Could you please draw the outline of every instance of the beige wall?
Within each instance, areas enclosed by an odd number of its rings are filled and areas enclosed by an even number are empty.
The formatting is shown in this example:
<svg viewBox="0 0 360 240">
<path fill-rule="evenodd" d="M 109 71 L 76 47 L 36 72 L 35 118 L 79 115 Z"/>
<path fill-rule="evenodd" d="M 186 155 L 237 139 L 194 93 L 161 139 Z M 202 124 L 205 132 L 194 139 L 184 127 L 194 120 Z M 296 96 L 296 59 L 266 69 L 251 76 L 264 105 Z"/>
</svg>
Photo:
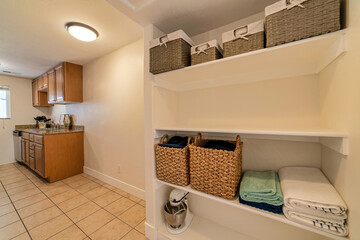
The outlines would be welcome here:
<svg viewBox="0 0 360 240">
<path fill-rule="evenodd" d="M 34 124 L 35 122 L 33 118 L 39 115 L 47 115 L 49 110 L 46 108 L 34 108 L 32 105 L 32 84 L 31 80 L 23 78 L 18 78 L 4 75 L 0 75 L 0 86 L 6 86 L 10 87 L 11 115 L 11 119 L 1 120 L 0 118 L 0 164 L 3 164 L 15 161 L 14 157 L 13 140 L 12 132 L 15 128 L 15 125 L 28 124 Z"/>
<path fill-rule="evenodd" d="M 145 189 L 144 164 L 144 138 L 143 115 L 144 110 L 143 95 L 143 40 L 139 40 L 91 62 L 85 65 L 83 70 L 84 78 L 84 102 L 79 104 L 72 104 L 64 106 L 55 106 L 52 110 L 52 116 L 58 119 L 61 113 L 69 113 L 75 115 L 76 124 L 81 125 L 85 125 L 85 166 L 143 190 Z M 117 171 L 120 164 L 120 175 Z"/>
<path fill-rule="evenodd" d="M 313 75 L 285 79 L 281 79 L 249 83 L 238 85 L 183 92 L 180 93 L 178 99 L 179 105 L 178 124 L 181 126 L 196 127 L 251 129 L 299 129 L 318 128 L 320 124 L 319 103 L 319 83 L 317 77 Z"/>
<path fill-rule="evenodd" d="M 348 38 L 348 52 L 323 71 L 320 75 L 321 99 L 321 109 L 323 124 L 324 126 L 349 131 L 350 154 L 347 158 L 337 154 L 323 147 L 322 168 L 346 201 L 349 209 L 349 221 L 350 239 L 360 239 L 360 209 L 359 205 L 360 193 L 359 189 L 360 179 L 360 75 L 360 71 L 359 67 L 360 61 L 360 1 L 356 0 L 348 0 L 349 19 Z"/>
</svg>

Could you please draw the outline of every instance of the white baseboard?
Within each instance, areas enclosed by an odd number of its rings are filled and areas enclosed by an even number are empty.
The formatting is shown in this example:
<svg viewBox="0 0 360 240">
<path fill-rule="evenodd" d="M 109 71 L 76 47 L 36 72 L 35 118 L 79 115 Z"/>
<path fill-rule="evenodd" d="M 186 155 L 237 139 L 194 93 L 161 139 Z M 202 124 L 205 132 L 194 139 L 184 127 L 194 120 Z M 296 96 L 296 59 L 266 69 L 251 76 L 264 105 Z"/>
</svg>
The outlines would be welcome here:
<svg viewBox="0 0 360 240">
<path fill-rule="evenodd" d="M 106 183 L 118 188 L 131 194 L 141 199 L 145 200 L 145 191 L 139 188 L 124 182 L 112 177 L 95 170 L 84 166 L 84 173 L 88 174 Z"/>
<path fill-rule="evenodd" d="M 9 161 L 11 162 L 0 163 L 0 165 L 4 165 L 14 163 L 16 163 L 16 161 Z"/>
<path fill-rule="evenodd" d="M 156 232 L 154 226 L 151 225 L 145 221 L 145 235 L 148 239 L 153 240 L 157 240 L 157 237 Z"/>
</svg>

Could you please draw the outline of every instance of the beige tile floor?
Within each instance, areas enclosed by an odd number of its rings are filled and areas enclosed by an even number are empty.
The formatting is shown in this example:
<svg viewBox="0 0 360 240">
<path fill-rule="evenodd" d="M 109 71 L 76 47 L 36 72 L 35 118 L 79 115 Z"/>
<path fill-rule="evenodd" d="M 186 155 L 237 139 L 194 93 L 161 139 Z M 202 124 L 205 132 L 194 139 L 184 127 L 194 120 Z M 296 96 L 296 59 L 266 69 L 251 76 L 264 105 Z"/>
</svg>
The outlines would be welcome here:
<svg viewBox="0 0 360 240">
<path fill-rule="evenodd" d="M 53 240 L 58 239 L 78 240 L 82 239 L 131 240 L 139 240 L 148 239 L 144 236 L 145 228 L 145 202 L 138 198 L 86 174 L 81 174 L 53 183 L 47 183 L 27 168 L 17 163 L 0 165 L 0 240 L 10 239 L 19 240 L 31 239 L 36 240 L 49 239 Z"/>
</svg>

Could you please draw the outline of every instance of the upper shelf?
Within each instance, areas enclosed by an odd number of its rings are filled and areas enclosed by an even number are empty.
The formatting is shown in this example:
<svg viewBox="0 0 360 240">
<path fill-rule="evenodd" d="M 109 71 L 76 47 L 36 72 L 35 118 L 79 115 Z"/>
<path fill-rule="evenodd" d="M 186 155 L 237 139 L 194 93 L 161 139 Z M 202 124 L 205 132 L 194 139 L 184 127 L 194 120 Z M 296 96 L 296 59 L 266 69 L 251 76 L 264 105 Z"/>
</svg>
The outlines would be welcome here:
<svg viewBox="0 0 360 240">
<path fill-rule="evenodd" d="M 336 32 L 294 42 L 274 47 L 268 48 L 209 62 L 172 71 L 160 74 L 154 75 L 154 82 L 156 86 L 176 91 L 185 91 L 238 84 L 242 83 L 307 75 L 313 74 L 317 74 L 342 54 L 346 51 L 346 30 L 342 30 Z"/>
<path fill-rule="evenodd" d="M 225 129 L 203 128 L 174 127 L 173 127 L 159 127 L 154 130 L 154 138 L 159 138 L 165 134 L 174 135 L 190 135 L 194 136 L 198 132 L 211 137 L 230 138 L 234 138 L 235 135 L 240 134 L 242 138 L 250 138 L 261 139 L 293 141 L 310 142 L 317 142 L 343 155 L 347 156 L 349 153 L 349 148 L 348 135 L 346 132 L 326 129 L 299 129 L 289 130 L 267 129 Z"/>
</svg>

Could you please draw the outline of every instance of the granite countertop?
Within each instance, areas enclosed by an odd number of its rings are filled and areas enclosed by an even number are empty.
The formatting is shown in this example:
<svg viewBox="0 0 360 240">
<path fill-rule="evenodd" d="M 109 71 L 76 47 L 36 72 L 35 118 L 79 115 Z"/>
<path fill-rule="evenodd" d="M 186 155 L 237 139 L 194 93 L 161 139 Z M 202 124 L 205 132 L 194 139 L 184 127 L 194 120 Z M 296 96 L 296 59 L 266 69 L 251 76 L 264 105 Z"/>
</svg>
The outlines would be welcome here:
<svg viewBox="0 0 360 240">
<path fill-rule="evenodd" d="M 80 132 L 84 132 L 84 126 L 74 126 L 73 129 L 69 130 L 61 129 L 44 129 L 34 128 L 22 129 L 21 131 L 34 134 L 45 135 L 60 134 L 75 133 Z"/>
</svg>

